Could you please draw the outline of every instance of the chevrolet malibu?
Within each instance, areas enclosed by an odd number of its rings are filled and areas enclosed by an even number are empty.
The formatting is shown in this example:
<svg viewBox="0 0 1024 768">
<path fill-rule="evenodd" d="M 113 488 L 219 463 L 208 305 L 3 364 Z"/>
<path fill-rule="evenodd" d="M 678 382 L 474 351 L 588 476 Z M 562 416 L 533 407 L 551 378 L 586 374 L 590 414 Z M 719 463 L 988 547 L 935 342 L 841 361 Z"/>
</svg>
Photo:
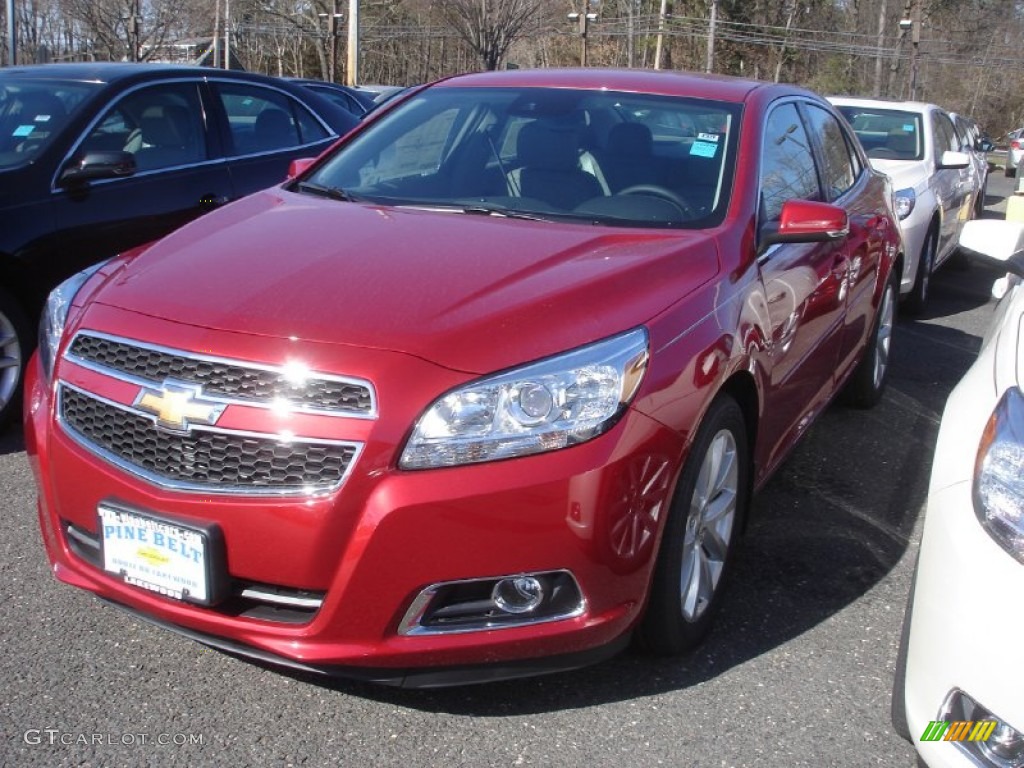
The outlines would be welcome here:
<svg viewBox="0 0 1024 768">
<path fill-rule="evenodd" d="M 39 519 L 55 577 L 214 647 L 297 668 L 414 687 L 476 682 L 581 666 L 615 653 L 633 637 L 655 654 L 681 654 L 701 642 L 719 608 L 752 497 L 837 393 L 859 407 L 876 403 L 886 382 L 902 252 L 887 179 L 874 171 L 834 107 L 810 92 L 788 86 L 676 73 L 591 70 L 505 71 L 456 77 L 422 88 L 315 160 L 296 163 L 289 181 L 203 217 L 147 248 L 128 252 L 63 282 L 49 297 L 26 387 L 26 441 L 39 489 Z"/>
</svg>

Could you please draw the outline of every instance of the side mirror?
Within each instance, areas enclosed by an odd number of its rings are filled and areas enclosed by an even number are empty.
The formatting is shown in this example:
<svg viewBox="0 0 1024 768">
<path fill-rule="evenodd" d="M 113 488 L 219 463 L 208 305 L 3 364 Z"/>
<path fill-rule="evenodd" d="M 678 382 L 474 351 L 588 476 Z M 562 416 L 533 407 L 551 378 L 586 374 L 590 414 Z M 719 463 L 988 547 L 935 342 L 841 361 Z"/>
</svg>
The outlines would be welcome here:
<svg viewBox="0 0 1024 768">
<path fill-rule="evenodd" d="M 288 179 L 293 179 L 304 173 L 315 161 L 316 158 L 300 158 L 291 161 L 287 176 Z"/>
<path fill-rule="evenodd" d="M 850 230 L 848 216 L 844 209 L 824 203 L 802 200 L 790 200 L 784 203 L 778 221 L 769 222 L 763 225 L 759 234 L 758 252 L 762 253 L 772 245 L 782 243 L 799 243 L 822 242 L 839 240 L 848 236 Z"/>
<path fill-rule="evenodd" d="M 59 182 L 63 185 L 69 186 L 93 180 L 132 176 L 137 170 L 134 154 L 122 151 L 92 151 L 73 158 L 65 167 L 59 177 Z"/>
<path fill-rule="evenodd" d="M 1024 277 L 1024 222 L 1012 221 L 1001 219 L 979 219 L 966 222 L 959 237 L 959 246 L 981 263 L 998 266 L 1013 274 Z"/>
<path fill-rule="evenodd" d="M 963 169 L 968 167 L 970 163 L 968 155 L 963 152 L 951 151 L 944 151 L 939 160 L 938 169 Z"/>
<path fill-rule="evenodd" d="M 993 151 L 995 149 L 995 145 L 990 140 L 986 139 L 979 139 L 976 146 L 977 150 L 985 153 Z"/>
</svg>

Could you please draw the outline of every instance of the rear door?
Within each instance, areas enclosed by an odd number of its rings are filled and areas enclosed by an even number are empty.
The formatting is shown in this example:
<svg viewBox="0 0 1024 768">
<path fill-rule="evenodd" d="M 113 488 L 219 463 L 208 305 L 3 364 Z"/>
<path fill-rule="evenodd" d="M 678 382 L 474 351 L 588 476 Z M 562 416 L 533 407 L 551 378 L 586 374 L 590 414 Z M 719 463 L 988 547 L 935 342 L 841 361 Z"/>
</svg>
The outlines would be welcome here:
<svg viewBox="0 0 1024 768">
<path fill-rule="evenodd" d="M 317 156 L 338 137 L 324 120 L 288 92 L 258 83 L 211 79 L 210 84 L 214 110 L 222 124 L 222 139 L 230 165 L 233 182 L 239 197 L 283 182 L 292 159 Z"/>
<path fill-rule="evenodd" d="M 964 169 L 939 168 L 943 153 L 947 151 L 959 151 L 959 144 L 954 127 L 949 117 L 943 112 L 937 110 L 932 112 L 931 121 L 935 168 L 933 174 L 936 195 L 942 208 L 942 221 L 938 253 L 940 257 L 944 257 L 955 248 L 962 224 L 970 218 L 972 200 L 971 195 L 972 186 L 969 167 Z"/>
</svg>

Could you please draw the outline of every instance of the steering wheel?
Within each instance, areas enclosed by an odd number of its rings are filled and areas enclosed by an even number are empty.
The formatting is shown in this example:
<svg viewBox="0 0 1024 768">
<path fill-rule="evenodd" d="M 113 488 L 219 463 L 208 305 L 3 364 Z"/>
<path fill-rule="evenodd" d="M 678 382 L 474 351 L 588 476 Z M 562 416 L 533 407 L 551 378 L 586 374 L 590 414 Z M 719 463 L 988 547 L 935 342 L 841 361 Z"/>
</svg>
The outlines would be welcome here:
<svg viewBox="0 0 1024 768">
<path fill-rule="evenodd" d="M 626 187 L 619 191 L 617 195 L 649 195 L 658 197 L 671 203 L 677 207 L 686 218 L 694 219 L 698 218 L 698 214 L 691 204 L 677 193 L 663 186 L 651 184 L 638 184 Z"/>
</svg>

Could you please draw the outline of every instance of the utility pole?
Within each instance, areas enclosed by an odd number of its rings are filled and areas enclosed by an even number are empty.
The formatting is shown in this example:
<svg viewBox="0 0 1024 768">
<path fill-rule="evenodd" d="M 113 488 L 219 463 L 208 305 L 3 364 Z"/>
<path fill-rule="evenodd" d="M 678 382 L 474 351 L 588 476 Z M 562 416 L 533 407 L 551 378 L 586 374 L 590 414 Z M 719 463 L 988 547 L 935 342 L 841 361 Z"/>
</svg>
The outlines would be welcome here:
<svg viewBox="0 0 1024 768">
<path fill-rule="evenodd" d="M 346 84 L 353 87 L 359 83 L 359 0 L 349 0 L 348 14 L 347 59 L 347 65 Z"/>
<path fill-rule="evenodd" d="M 326 23 L 327 35 L 328 70 L 327 80 L 335 83 L 337 74 L 337 53 L 338 31 L 337 27 L 339 19 L 343 17 L 338 11 L 338 0 L 332 0 L 331 5 L 331 10 L 326 13 L 319 13 L 319 17 L 324 19 Z"/>
<path fill-rule="evenodd" d="M 873 94 L 874 98 L 879 98 L 882 94 L 882 71 L 883 67 L 882 50 L 884 44 L 887 9 L 887 0 L 881 0 L 878 24 L 878 28 L 874 77 Z"/>
<path fill-rule="evenodd" d="M 137 62 L 141 60 L 140 29 L 140 19 L 139 17 L 141 12 L 139 0 L 133 0 L 128 21 L 129 57 L 130 61 Z"/>
<path fill-rule="evenodd" d="M 715 41 L 717 22 L 717 10 L 718 0 L 711 0 L 709 30 L 707 47 L 706 72 L 709 73 L 713 72 L 714 66 Z"/>
<path fill-rule="evenodd" d="M 635 0 L 628 0 L 627 5 L 628 10 L 627 33 L 627 64 L 628 68 L 633 68 L 634 64 L 635 48 Z"/>
<path fill-rule="evenodd" d="M 17 62 L 16 47 L 17 49 L 17 37 L 16 32 L 14 0 L 7 0 L 6 5 L 7 29 L 8 51 L 8 66 L 15 66 Z"/>
<path fill-rule="evenodd" d="M 597 14 L 592 12 L 587 12 L 588 0 L 583 0 L 583 8 L 581 13 L 574 12 L 566 15 L 569 19 L 578 22 L 579 33 L 581 40 L 581 67 L 586 67 L 588 60 L 588 44 L 587 46 L 589 22 L 597 20 Z"/>
<path fill-rule="evenodd" d="M 225 0 L 224 25 L 224 69 L 227 70 L 231 68 L 231 53 L 230 30 L 230 0 Z"/>
<path fill-rule="evenodd" d="M 661 0 L 660 7 L 658 29 L 658 33 L 656 39 L 654 69 L 658 71 L 661 67 L 663 41 L 667 11 L 667 0 Z"/>
<path fill-rule="evenodd" d="M 913 0 L 911 16 L 912 29 L 911 30 L 911 40 L 912 44 L 911 53 L 911 67 L 910 98 L 913 102 L 917 100 L 919 65 L 919 51 L 920 39 L 921 17 L 920 0 Z"/>
</svg>

